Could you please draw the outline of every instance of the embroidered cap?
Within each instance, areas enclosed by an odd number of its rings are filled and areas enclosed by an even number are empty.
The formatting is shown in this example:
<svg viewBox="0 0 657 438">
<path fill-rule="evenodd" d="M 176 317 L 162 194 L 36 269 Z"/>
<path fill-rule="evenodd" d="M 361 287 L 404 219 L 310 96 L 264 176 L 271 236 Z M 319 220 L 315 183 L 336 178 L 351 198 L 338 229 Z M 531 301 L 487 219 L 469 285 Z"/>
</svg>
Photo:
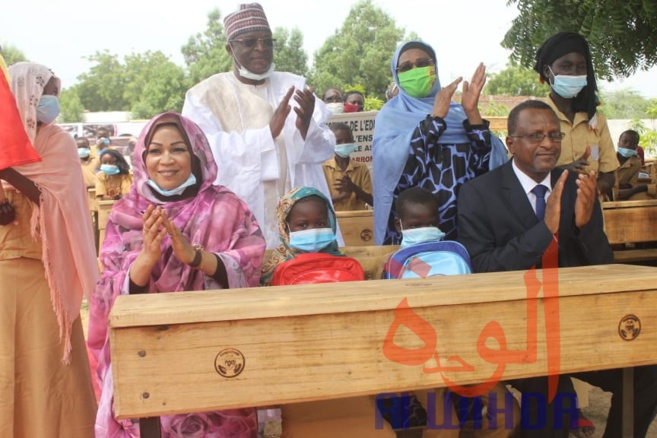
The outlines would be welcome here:
<svg viewBox="0 0 657 438">
<path fill-rule="evenodd" d="M 249 32 L 260 31 L 267 31 L 271 33 L 271 29 L 266 16 L 262 7 L 259 3 L 250 3 L 248 4 L 241 4 L 236 12 L 231 13 L 224 18 L 224 24 L 227 40 L 230 41 L 241 34 Z"/>
</svg>

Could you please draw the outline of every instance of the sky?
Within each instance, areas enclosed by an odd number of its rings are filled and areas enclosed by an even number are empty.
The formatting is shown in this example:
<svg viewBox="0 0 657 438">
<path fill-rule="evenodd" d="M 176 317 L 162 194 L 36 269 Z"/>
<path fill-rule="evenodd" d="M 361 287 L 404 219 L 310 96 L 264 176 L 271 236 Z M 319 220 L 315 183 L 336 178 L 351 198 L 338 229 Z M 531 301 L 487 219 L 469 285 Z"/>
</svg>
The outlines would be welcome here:
<svg viewBox="0 0 657 438">
<path fill-rule="evenodd" d="M 222 17 L 235 10 L 240 2 L 231 0 L 185 0 L 179 3 L 149 0 L 32 0 L 12 3 L 0 15 L 0 44 L 9 44 L 18 48 L 32 61 L 47 65 L 62 79 L 63 88 L 73 85 L 79 75 L 89 70 L 91 64 L 83 58 L 105 49 L 122 57 L 126 54 L 160 50 L 180 65 L 184 65 L 180 49 L 194 34 L 205 31 L 208 12 L 219 7 Z M 510 52 L 499 45 L 517 13 L 515 7 L 506 7 L 507 0 L 384 0 L 373 0 L 374 4 L 393 17 L 398 27 L 404 28 L 407 33 L 413 31 L 435 48 L 438 60 L 438 72 L 441 82 L 445 84 L 460 76 L 469 79 L 479 62 L 484 62 L 488 72 L 498 72 L 506 66 Z M 271 27 L 299 28 L 304 37 L 304 49 L 311 58 L 327 39 L 339 29 L 357 0 L 261 0 Z M 600 84 L 606 90 L 630 88 L 648 98 L 657 98 L 657 67 L 624 80 Z"/>
</svg>

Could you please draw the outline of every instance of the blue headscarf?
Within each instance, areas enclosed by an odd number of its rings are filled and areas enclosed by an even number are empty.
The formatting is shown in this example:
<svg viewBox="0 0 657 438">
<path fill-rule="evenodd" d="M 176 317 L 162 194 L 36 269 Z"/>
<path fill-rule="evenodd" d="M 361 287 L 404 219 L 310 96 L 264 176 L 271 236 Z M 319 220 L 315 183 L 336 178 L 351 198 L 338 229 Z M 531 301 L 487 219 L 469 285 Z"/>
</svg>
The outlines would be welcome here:
<svg viewBox="0 0 657 438">
<path fill-rule="evenodd" d="M 393 199 L 393 192 L 400 179 L 409 154 L 412 134 L 417 127 L 433 110 L 435 97 L 441 89 L 440 80 L 437 78 L 428 96 L 419 99 L 408 95 L 400 85 L 397 70 L 398 61 L 402 53 L 408 49 L 417 48 L 425 51 L 434 61 L 437 74 L 437 63 L 435 52 L 431 46 L 421 41 L 408 41 L 398 46 L 391 61 L 391 69 L 393 78 L 399 89 L 399 94 L 385 104 L 376 117 L 372 148 L 373 158 L 374 224 L 375 244 L 379 245 L 383 243 Z M 445 117 L 446 129 L 437 141 L 440 144 L 470 144 L 463 123 L 467 117 L 461 105 L 451 101 L 449 111 Z M 506 150 L 502 142 L 497 137 L 492 136 L 492 149 L 489 168 L 497 167 L 506 161 Z"/>
</svg>

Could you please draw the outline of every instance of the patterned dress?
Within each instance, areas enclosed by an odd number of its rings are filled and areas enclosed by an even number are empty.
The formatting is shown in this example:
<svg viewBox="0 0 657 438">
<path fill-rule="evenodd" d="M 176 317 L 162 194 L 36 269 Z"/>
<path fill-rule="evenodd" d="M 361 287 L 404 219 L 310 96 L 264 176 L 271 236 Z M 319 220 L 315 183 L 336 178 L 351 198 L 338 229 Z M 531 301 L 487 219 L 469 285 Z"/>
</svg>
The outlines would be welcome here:
<svg viewBox="0 0 657 438">
<path fill-rule="evenodd" d="M 445 240 L 456 240 L 457 195 L 462 184 L 488 171 L 491 148 L 491 135 L 487 121 L 481 125 L 470 125 L 466 119 L 463 124 L 470 143 L 458 144 L 438 144 L 438 140 L 447 127 L 443 118 L 427 116 L 425 120 L 419 123 L 413 134 L 409 148 L 409 154 L 401 177 L 393 193 L 393 205 L 390 211 L 384 244 L 396 245 L 401 243 L 401 233 L 397 232 L 394 221 L 397 216 L 394 206 L 394 202 L 403 190 L 413 187 L 421 187 L 430 191 L 437 197 L 439 205 L 439 228 L 446 233 Z"/>
</svg>

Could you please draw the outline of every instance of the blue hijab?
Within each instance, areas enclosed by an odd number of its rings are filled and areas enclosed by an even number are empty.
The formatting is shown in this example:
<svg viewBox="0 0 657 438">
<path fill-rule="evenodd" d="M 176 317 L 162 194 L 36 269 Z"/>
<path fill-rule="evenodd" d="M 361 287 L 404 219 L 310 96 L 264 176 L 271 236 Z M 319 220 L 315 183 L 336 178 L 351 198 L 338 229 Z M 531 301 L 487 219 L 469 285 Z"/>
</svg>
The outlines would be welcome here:
<svg viewBox="0 0 657 438">
<path fill-rule="evenodd" d="M 372 148 L 373 158 L 374 224 L 375 244 L 379 245 L 383 243 L 393 199 L 393 193 L 400 179 L 409 154 L 412 134 L 420 122 L 432 113 L 435 97 L 441 89 L 440 80 L 437 78 L 428 96 L 419 99 L 408 95 L 400 85 L 396 69 L 401 54 L 408 49 L 417 48 L 424 50 L 435 62 L 437 73 L 437 63 L 435 52 L 431 46 L 421 41 L 408 41 L 398 46 L 391 61 L 391 69 L 393 78 L 399 89 L 399 94 L 385 104 L 376 117 Z M 449 110 L 445 118 L 446 130 L 438 140 L 438 144 L 470 144 L 463 123 L 467 117 L 461 105 L 451 101 Z M 493 150 L 491 154 L 491 168 L 495 160 L 495 168 L 506 160 L 506 150 L 500 140 L 493 136 Z"/>
</svg>

